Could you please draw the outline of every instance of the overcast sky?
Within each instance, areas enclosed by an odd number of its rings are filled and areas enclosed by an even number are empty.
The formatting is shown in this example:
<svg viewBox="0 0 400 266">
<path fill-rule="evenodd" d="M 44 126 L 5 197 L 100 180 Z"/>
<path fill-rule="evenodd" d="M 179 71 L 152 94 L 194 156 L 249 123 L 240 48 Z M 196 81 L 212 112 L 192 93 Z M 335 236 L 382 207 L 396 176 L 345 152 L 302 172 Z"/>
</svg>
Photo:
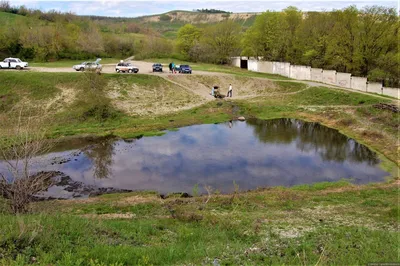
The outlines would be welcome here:
<svg viewBox="0 0 400 266">
<path fill-rule="evenodd" d="M 377 0 L 350 0 L 346 1 L 324 0 L 310 0 L 300 1 L 296 0 L 276 1 L 269 0 L 255 1 L 231 0 L 219 0 L 209 1 L 187 0 L 182 1 L 166 0 L 145 1 L 127 0 L 102 0 L 80 1 L 71 1 L 63 0 L 59 1 L 39 0 L 35 1 L 31 0 L 10 0 L 11 5 L 24 5 L 30 8 L 40 9 L 46 11 L 53 9 L 64 12 L 70 11 L 78 15 L 89 15 L 110 16 L 133 17 L 164 13 L 173 10 L 189 10 L 206 8 L 211 9 L 219 9 L 232 12 L 261 12 L 267 10 L 281 10 L 291 5 L 295 6 L 304 11 L 318 11 L 338 9 L 354 5 L 360 8 L 366 6 L 377 5 L 398 8 L 400 0 L 383 1 Z"/>
</svg>

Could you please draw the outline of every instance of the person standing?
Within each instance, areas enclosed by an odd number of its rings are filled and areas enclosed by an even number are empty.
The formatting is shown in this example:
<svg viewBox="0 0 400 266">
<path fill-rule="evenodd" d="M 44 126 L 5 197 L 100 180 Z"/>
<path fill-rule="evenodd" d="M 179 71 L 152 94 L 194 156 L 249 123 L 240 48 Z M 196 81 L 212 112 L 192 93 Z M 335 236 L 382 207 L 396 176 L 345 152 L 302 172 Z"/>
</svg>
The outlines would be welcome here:
<svg viewBox="0 0 400 266">
<path fill-rule="evenodd" d="M 227 95 L 227 97 L 232 97 L 232 86 L 230 83 Z"/>
<path fill-rule="evenodd" d="M 172 62 L 172 73 L 175 73 L 175 64 L 176 63 Z"/>
<path fill-rule="evenodd" d="M 173 73 L 172 68 L 172 63 L 169 64 L 169 69 L 171 73 Z"/>
</svg>

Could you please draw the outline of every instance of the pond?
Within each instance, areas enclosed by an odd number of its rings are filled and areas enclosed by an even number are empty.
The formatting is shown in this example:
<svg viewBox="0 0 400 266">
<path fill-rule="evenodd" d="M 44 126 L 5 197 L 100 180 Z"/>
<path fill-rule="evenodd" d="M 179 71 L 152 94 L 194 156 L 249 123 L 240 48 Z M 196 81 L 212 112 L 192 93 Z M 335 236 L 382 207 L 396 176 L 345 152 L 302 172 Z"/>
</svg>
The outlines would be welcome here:
<svg viewBox="0 0 400 266">
<path fill-rule="evenodd" d="M 73 141 L 46 156 L 46 170 L 60 171 L 70 178 L 73 182 L 99 188 L 109 188 L 133 190 L 149 190 L 161 193 L 184 192 L 191 194 L 194 187 L 198 187 L 199 193 L 205 193 L 204 187 L 208 186 L 223 193 L 233 192 L 237 188 L 242 191 L 271 186 L 290 186 L 327 181 L 337 181 L 343 178 L 350 179 L 357 184 L 383 181 L 389 174 L 378 167 L 380 161 L 376 153 L 354 140 L 343 135 L 336 130 L 328 128 L 317 123 L 306 122 L 294 119 L 285 119 L 263 120 L 251 119 L 245 122 L 236 121 L 219 124 L 209 124 L 184 127 L 176 131 L 167 131 L 165 135 L 128 140 L 105 138 L 90 142 L 84 141 Z M 60 184 L 48 190 L 53 196 L 62 195 L 66 197 L 85 195 L 85 190 L 81 189 L 80 194 L 74 194 L 74 188 L 67 189 Z"/>
</svg>

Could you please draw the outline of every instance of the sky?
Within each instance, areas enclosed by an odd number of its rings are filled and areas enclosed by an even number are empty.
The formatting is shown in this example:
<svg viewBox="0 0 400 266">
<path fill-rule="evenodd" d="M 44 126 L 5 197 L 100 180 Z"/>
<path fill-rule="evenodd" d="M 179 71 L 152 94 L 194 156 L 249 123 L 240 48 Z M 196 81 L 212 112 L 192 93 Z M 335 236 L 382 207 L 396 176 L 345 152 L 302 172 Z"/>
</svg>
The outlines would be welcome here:
<svg viewBox="0 0 400 266">
<path fill-rule="evenodd" d="M 366 6 L 379 5 L 398 9 L 400 0 L 350 0 L 346 1 L 338 0 L 307 0 L 303 1 L 295 0 L 278 1 L 268 0 L 245 1 L 241 0 L 217 0 L 211 1 L 187 0 L 183 1 L 165 0 L 143 1 L 129 0 L 102 0 L 80 1 L 71 1 L 63 0 L 59 1 L 41 0 L 10 0 L 11 5 L 19 6 L 24 5 L 30 8 L 40 9 L 44 11 L 55 10 L 65 12 L 69 11 L 79 15 L 91 15 L 119 17 L 135 17 L 147 15 L 159 14 L 174 10 L 186 10 L 191 11 L 194 9 L 218 9 L 236 13 L 241 12 L 262 12 L 268 10 L 272 10 L 279 11 L 291 5 L 296 7 L 303 11 L 329 11 L 335 9 L 341 9 L 353 5 L 359 8 Z"/>
</svg>

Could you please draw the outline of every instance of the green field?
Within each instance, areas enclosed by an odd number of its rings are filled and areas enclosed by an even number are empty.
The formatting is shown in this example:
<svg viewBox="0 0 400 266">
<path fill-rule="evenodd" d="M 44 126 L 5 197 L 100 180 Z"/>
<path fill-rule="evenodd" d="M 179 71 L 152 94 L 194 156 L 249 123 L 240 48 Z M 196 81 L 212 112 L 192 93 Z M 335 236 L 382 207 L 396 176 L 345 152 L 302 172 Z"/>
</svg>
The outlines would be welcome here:
<svg viewBox="0 0 400 266">
<path fill-rule="evenodd" d="M 23 265 L 35 262 L 41 265 L 194 265 L 202 264 L 211 265 L 215 261 L 222 265 L 365 265 L 371 262 L 398 261 L 399 220 L 398 187 L 393 183 L 358 186 L 351 185 L 344 181 L 335 183 L 322 183 L 311 186 L 300 186 L 292 188 L 271 188 L 258 191 L 228 195 L 214 194 L 189 198 L 171 197 L 162 201 L 155 193 L 134 193 L 106 195 L 89 200 L 40 202 L 33 205 L 34 214 L 14 216 L 3 213 L 0 217 L 1 228 L 0 233 L 0 265 Z"/>
</svg>

